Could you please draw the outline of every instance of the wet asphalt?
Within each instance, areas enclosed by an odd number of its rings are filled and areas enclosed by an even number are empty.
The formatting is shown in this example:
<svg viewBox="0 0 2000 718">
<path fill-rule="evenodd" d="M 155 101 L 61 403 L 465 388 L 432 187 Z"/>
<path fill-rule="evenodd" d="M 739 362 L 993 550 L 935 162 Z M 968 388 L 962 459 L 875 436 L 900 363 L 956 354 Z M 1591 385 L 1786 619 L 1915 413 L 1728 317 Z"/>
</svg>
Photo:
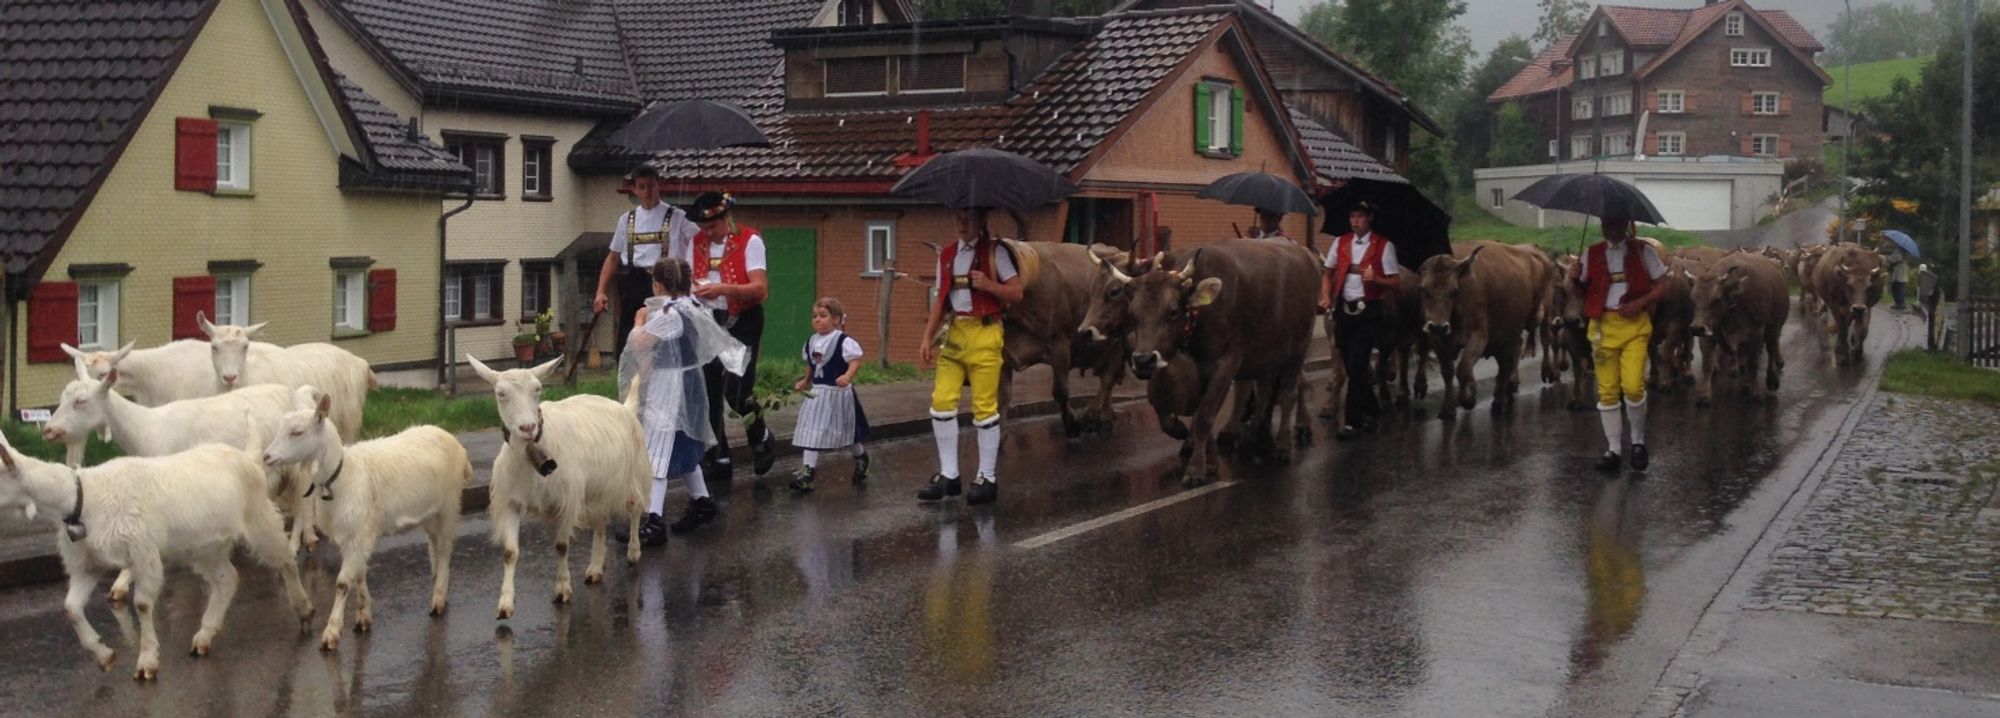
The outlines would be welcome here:
<svg viewBox="0 0 2000 718">
<path fill-rule="evenodd" d="M 1009 425 L 998 506 L 920 505 L 911 498 L 936 462 L 928 437 L 874 446 L 876 479 L 860 491 L 846 485 L 847 459 L 827 458 L 817 495 L 793 496 L 781 484 L 795 463 L 781 463 L 758 492 L 745 477 L 725 488 L 723 519 L 626 567 L 615 543 L 605 585 L 581 584 L 587 539 L 573 552 L 577 602 L 552 606 L 554 554 L 545 528 L 525 529 L 515 617 L 495 621 L 500 559 L 478 515 L 462 522 L 447 615 L 427 617 L 428 563 L 418 536 L 383 541 L 373 562 L 374 628 L 323 654 L 316 641 L 339 559 L 329 541 L 307 563 L 307 585 L 321 611 L 309 636 L 284 611 L 274 577 L 250 568 L 211 657 L 186 655 L 203 599 L 198 579 L 172 572 L 159 609 L 163 665 L 153 685 L 131 680 L 134 651 L 104 600 L 93 600 L 88 615 L 120 653 L 111 673 L 99 672 L 79 647 L 61 612 L 61 585 L 0 591 L 0 711 L 10 715 L 264 716 L 697 715 L 1626 715 L 1639 705 L 1743 552 L 1800 482 L 1779 466 L 1850 404 L 1869 370 L 1831 367 L 1795 316 L 1787 329 L 1785 385 L 1773 407 L 1721 392 L 1715 408 L 1697 409 L 1690 391 L 1653 398 L 1650 473 L 1607 478 L 1589 468 L 1601 441 L 1596 414 L 1564 411 L 1562 392 L 1526 370 L 1515 413 L 1491 417 L 1484 384 L 1479 408 L 1440 423 L 1432 395 L 1364 441 L 1336 444 L 1325 421 L 1314 420 L 1318 441 L 1286 467 L 1225 462 L 1219 481 L 1191 491 L 1175 477 L 1177 445 L 1158 433 L 1148 408 L 1128 404 L 1110 436 L 1066 441 L 1052 419 Z M 1887 312 L 1878 315 L 1867 364 L 1876 365 L 1899 340 Z"/>
</svg>

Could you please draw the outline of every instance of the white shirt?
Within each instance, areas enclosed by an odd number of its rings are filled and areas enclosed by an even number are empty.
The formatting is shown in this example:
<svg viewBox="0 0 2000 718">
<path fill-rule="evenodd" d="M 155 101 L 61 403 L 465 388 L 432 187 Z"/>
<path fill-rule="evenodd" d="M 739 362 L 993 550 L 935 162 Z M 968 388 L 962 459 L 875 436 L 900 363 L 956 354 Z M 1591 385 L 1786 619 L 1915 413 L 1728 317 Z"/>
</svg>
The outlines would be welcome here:
<svg viewBox="0 0 2000 718">
<path fill-rule="evenodd" d="M 971 270 L 976 252 L 974 245 L 961 240 L 958 244 L 952 268 L 947 269 L 940 258 L 937 275 L 940 286 L 951 287 L 955 276 L 968 274 Z M 1018 274 L 1011 253 L 1003 246 L 998 246 L 993 253 L 993 266 L 989 275 L 995 282 L 1006 283 Z M 968 313 L 972 311 L 972 289 L 953 289 L 949 293 L 950 309 L 955 312 Z"/>
<path fill-rule="evenodd" d="M 621 264 L 625 263 L 625 254 L 628 242 L 627 215 L 635 215 L 634 229 L 642 234 L 660 231 L 663 224 L 671 222 L 667 246 L 656 244 L 641 244 L 632 247 L 632 266 L 648 268 L 655 264 L 661 256 L 686 256 L 687 249 L 699 230 L 683 211 L 663 202 L 651 210 L 639 206 L 618 215 L 610 245 L 610 251 L 618 257 Z M 663 255 L 664 250 L 672 253 Z"/>
<path fill-rule="evenodd" d="M 831 331 L 824 334 L 815 334 L 808 339 L 807 356 L 809 362 L 813 356 L 824 357 L 831 351 L 835 337 L 844 337 L 841 347 L 842 355 L 845 360 L 851 363 L 863 357 L 863 350 L 856 340 L 838 331 Z"/>
<path fill-rule="evenodd" d="M 1361 266 L 1372 243 L 1372 233 L 1357 235 L 1347 244 L 1350 268 Z M 1365 298 L 1365 286 L 1361 275 L 1350 272 L 1343 279 L 1342 298 L 1347 301 L 1359 301 Z M 1400 274 L 1393 242 L 1384 245 L 1381 257 L 1382 273 L 1385 276 Z M 1342 246 L 1337 239 L 1335 243 L 1327 252 L 1323 264 L 1326 269 L 1336 269 L 1338 262 L 1337 252 Z"/>
<path fill-rule="evenodd" d="M 752 234 L 744 248 L 745 272 L 767 271 L 767 261 L 765 247 L 760 235 Z M 713 242 L 696 238 L 697 248 L 704 245 L 708 247 L 707 255 L 709 260 L 720 260 L 726 255 L 727 242 Z M 723 283 L 723 279 L 719 263 L 714 263 L 714 267 L 704 274 L 697 274 L 699 280 L 696 285 Z M 702 301 L 713 309 L 727 310 L 729 305 L 728 298 L 719 296 Z M 698 268 L 713 263 L 707 261 L 698 263 L 690 262 Z"/>
<path fill-rule="evenodd" d="M 1667 269 L 1660 257 L 1650 246 L 1635 240 L 1627 240 L 1619 243 L 1607 242 L 1605 252 L 1606 270 L 1614 275 L 1623 273 L 1625 264 L 1625 252 L 1628 247 L 1636 245 L 1642 248 L 1642 263 L 1650 278 L 1657 280 L 1666 275 Z M 1621 280 L 1611 284 L 1606 295 L 1605 308 L 1615 310 L 1622 303 L 1629 285 Z"/>
</svg>

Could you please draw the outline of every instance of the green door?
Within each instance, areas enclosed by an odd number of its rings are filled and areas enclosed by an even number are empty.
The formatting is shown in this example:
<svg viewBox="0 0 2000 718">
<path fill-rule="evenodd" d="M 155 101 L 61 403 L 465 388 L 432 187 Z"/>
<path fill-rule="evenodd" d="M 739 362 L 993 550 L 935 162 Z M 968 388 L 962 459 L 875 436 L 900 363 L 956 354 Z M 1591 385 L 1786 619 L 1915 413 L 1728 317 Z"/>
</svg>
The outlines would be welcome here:
<svg viewBox="0 0 2000 718">
<path fill-rule="evenodd" d="M 762 355 L 784 359 L 796 358 L 811 332 L 812 305 L 816 300 L 816 230 L 809 228 L 770 228 L 760 230 L 766 248 L 769 289 L 762 347 Z"/>
</svg>

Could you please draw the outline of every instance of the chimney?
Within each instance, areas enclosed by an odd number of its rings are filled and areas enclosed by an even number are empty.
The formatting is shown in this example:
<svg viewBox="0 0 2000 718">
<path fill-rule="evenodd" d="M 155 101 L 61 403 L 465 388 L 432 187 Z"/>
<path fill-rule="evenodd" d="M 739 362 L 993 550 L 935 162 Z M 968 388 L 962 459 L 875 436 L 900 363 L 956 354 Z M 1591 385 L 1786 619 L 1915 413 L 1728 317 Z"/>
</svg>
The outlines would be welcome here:
<svg viewBox="0 0 2000 718">
<path fill-rule="evenodd" d="M 1040 17 L 1044 18 L 1052 16 L 1052 0 L 1008 0 L 1008 9 L 1010 15 L 1018 17 Z"/>
<path fill-rule="evenodd" d="M 421 143 L 423 138 L 419 128 L 418 118 L 410 117 L 407 122 L 405 138 L 412 143 Z"/>
<path fill-rule="evenodd" d="M 917 111 L 911 122 L 915 128 L 915 150 L 902 155 L 893 160 L 896 165 L 904 167 L 917 167 L 922 165 L 934 156 L 931 126 L 932 114 L 929 108 Z"/>
</svg>

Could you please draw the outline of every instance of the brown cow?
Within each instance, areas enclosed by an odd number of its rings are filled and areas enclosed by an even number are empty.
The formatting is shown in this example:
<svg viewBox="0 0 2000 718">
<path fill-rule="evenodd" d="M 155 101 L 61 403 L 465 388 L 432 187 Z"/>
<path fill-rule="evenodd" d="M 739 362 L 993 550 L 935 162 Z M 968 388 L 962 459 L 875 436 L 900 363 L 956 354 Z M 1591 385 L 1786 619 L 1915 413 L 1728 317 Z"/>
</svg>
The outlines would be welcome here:
<svg viewBox="0 0 2000 718">
<path fill-rule="evenodd" d="M 1667 286 L 1651 309 L 1653 331 L 1649 345 L 1650 368 L 1649 385 L 1662 391 L 1670 392 L 1694 379 L 1692 368 L 1694 338 L 1691 330 L 1694 314 L 1693 293 L 1696 264 L 1685 259 L 1673 259 L 1668 262 L 1668 273 L 1661 279 Z"/>
<path fill-rule="evenodd" d="M 1711 265 L 1725 257 L 1731 255 L 1730 251 L 1715 247 L 1703 245 L 1694 245 L 1675 249 L 1670 254 L 1671 258 L 1687 259 L 1702 265 Z"/>
<path fill-rule="evenodd" d="M 1797 250 L 1793 258 L 1792 269 L 1793 278 L 1800 286 L 1800 299 L 1798 307 L 1800 313 L 1809 316 L 1818 314 L 1823 308 L 1818 298 L 1814 281 L 1812 279 L 1817 262 L 1830 246 L 1821 244 L 1802 247 Z"/>
<path fill-rule="evenodd" d="M 1473 368 L 1476 361 L 1489 356 L 1500 362 L 1493 407 L 1495 414 L 1510 411 L 1518 382 L 1518 369 L 1526 333 L 1531 327 L 1542 303 L 1538 290 L 1543 277 L 1554 271 L 1553 263 L 1539 249 L 1482 241 L 1454 243 L 1452 254 L 1429 258 L 1421 267 L 1419 289 L 1425 317 L 1424 329 L 1436 352 L 1445 387 L 1440 419 L 1452 419 L 1459 407 L 1470 409 L 1477 402 Z"/>
<path fill-rule="evenodd" d="M 1812 279 L 1815 295 L 1821 302 L 1826 317 L 1825 336 L 1835 340 L 1832 348 L 1838 365 L 1847 365 L 1860 360 L 1867 336 L 1870 322 L 1870 309 L 1879 301 L 1886 272 L 1880 255 L 1854 244 L 1844 244 L 1828 248 L 1814 264 Z"/>
<path fill-rule="evenodd" d="M 1593 353 L 1587 333 L 1588 318 L 1584 308 L 1586 293 L 1583 286 L 1575 282 L 1563 281 L 1560 286 L 1559 303 L 1553 323 L 1557 328 L 1556 339 L 1559 351 L 1558 358 L 1571 374 L 1571 392 L 1566 405 L 1570 411 L 1586 411 L 1596 407 L 1596 394 Z M 1572 254 L 1558 260 L 1557 266 L 1560 276 L 1568 278 L 1582 258 Z"/>
<path fill-rule="evenodd" d="M 1321 266 L 1315 257 L 1302 247 L 1265 241 L 1230 239 L 1192 251 L 1178 270 L 1157 269 L 1122 282 L 1130 324 L 1131 363 L 1136 375 L 1146 379 L 1181 353 L 1193 357 L 1201 385 L 1201 400 L 1194 418 L 1184 481 L 1197 484 L 1216 473 L 1211 456 L 1215 441 L 1215 419 L 1233 383 L 1255 382 L 1255 396 L 1272 399 L 1256 402 L 1255 416 L 1244 418 L 1255 446 L 1269 447 L 1277 461 L 1289 460 L 1289 442 L 1271 442 L 1271 412 L 1279 412 L 1279 436 L 1293 436 L 1302 370 L 1311 338 Z"/>
<path fill-rule="evenodd" d="M 1784 363 L 1778 347 L 1783 325 L 1789 313 L 1789 300 L 1784 276 L 1778 265 L 1760 254 L 1748 253 L 1729 256 L 1697 274 L 1693 291 L 1693 331 L 1704 338 L 1703 364 L 1697 391 L 1697 403 L 1705 407 L 1713 401 L 1713 382 L 1718 373 L 1729 373 L 1729 365 L 1733 363 L 1747 393 L 1761 400 L 1774 401 Z M 1755 380 L 1761 357 L 1766 375 L 1762 391 L 1758 390 Z"/>
</svg>

